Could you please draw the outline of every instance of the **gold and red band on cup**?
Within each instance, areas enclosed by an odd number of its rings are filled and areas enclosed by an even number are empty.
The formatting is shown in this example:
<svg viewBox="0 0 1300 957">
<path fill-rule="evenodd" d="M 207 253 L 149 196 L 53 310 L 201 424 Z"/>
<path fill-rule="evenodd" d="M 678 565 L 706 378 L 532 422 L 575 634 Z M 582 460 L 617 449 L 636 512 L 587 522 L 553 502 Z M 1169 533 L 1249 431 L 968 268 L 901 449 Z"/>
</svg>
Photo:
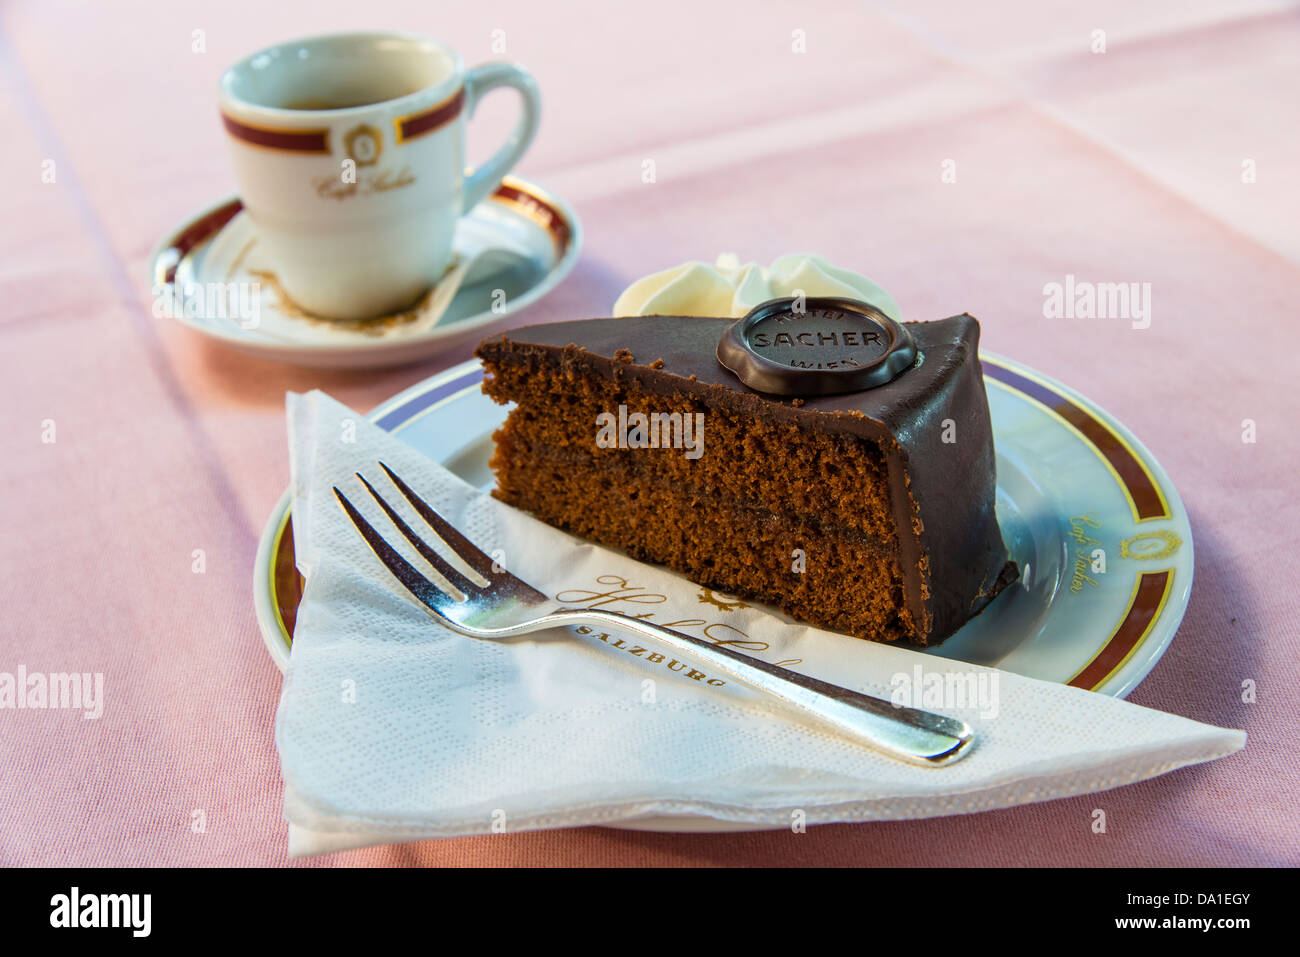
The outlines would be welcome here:
<svg viewBox="0 0 1300 957">
<path fill-rule="evenodd" d="M 274 127 L 242 121 L 222 112 L 223 125 L 230 136 L 249 145 L 265 149 L 308 154 L 327 154 L 331 152 L 329 128 L 305 128 Z M 465 94 L 463 86 L 447 99 L 426 109 L 393 120 L 395 141 L 400 145 L 438 130 L 457 117 L 464 107 Z"/>
</svg>

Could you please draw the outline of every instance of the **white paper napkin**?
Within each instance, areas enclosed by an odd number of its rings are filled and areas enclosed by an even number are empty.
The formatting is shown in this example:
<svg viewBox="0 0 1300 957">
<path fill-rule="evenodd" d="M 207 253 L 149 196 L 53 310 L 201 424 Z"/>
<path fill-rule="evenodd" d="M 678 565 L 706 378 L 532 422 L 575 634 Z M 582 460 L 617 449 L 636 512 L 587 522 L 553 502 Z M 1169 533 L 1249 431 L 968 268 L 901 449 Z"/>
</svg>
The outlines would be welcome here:
<svg viewBox="0 0 1300 957">
<path fill-rule="evenodd" d="M 431 837 L 605 823 L 652 815 L 700 815 L 763 826 L 916 818 L 973 812 L 1107 789 L 1236 752 L 1246 736 L 1097 694 L 825 632 L 703 589 L 673 573 L 576 539 L 492 499 L 320 392 L 288 398 L 296 555 L 307 580 L 276 723 L 292 856 Z M 899 677 L 938 674 L 984 694 L 936 708 L 973 724 L 979 744 L 968 758 L 938 770 L 906 765 L 803 721 L 739 686 L 707 684 L 714 676 L 663 649 L 643 650 L 627 636 L 581 637 L 563 628 L 500 644 L 461 637 L 438 626 L 393 580 L 349 522 L 331 492 L 335 485 L 382 531 L 391 528 L 353 474 L 360 470 L 404 512 L 413 528 L 423 527 L 375 464 L 382 459 L 452 523 L 521 578 L 571 605 L 597 603 L 740 646 L 754 655 L 842 685 L 886 696 L 907 685 Z M 393 533 L 407 559 L 427 572 L 427 565 Z"/>
</svg>

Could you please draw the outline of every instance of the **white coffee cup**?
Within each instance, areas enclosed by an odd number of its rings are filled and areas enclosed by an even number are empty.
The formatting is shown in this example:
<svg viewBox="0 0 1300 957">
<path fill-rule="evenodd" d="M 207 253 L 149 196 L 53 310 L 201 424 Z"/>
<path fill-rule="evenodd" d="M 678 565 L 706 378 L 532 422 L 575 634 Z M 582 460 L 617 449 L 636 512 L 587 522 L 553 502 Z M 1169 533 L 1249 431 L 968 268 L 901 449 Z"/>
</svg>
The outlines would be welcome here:
<svg viewBox="0 0 1300 957">
<path fill-rule="evenodd" d="M 406 33 L 331 34 L 285 43 L 256 52 L 227 69 L 220 82 L 220 110 L 229 137 L 240 197 L 284 289 L 300 307 L 320 316 L 344 319 L 365 318 L 399 310 L 415 302 L 449 268 L 457 220 L 495 190 L 531 143 L 537 127 L 541 103 L 534 78 L 519 66 L 491 62 L 466 71 L 458 54 L 438 41 Z M 506 85 L 520 91 L 523 113 L 506 143 L 485 163 L 470 173 L 465 168 L 465 123 L 484 93 Z"/>
</svg>

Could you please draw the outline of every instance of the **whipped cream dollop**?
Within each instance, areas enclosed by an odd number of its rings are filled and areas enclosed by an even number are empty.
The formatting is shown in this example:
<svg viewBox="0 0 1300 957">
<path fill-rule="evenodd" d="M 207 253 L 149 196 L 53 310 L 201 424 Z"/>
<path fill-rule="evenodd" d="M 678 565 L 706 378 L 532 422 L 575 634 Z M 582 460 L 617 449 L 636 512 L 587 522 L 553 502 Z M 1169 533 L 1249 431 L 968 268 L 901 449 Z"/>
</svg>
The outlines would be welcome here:
<svg viewBox="0 0 1300 957">
<path fill-rule="evenodd" d="M 833 265 L 817 255 L 789 254 L 779 257 L 767 269 L 753 262 L 741 264 L 735 254 L 721 254 L 713 265 L 695 260 L 642 278 L 630 285 L 618 298 L 613 308 L 613 316 L 660 315 L 714 316 L 743 316 L 755 306 L 769 299 L 800 295 L 844 297 L 868 302 L 895 320 L 902 320 L 897 304 L 883 288 L 864 276 Z"/>
</svg>

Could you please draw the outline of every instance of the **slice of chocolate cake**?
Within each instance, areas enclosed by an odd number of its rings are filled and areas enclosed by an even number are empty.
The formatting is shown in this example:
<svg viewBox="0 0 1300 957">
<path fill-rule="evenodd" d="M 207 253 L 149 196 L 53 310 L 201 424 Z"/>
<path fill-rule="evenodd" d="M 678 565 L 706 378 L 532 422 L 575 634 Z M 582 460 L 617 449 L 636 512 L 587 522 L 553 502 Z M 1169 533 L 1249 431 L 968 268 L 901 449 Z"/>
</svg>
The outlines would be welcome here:
<svg viewBox="0 0 1300 957">
<path fill-rule="evenodd" d="M 496 497 L 554 525 L 679 571 L 701 585 L 774 605 L 804 621 L 866 639 L 934 644 L 954 632 L 1015 578 L 995 517 L 995 462 L 988 407 L 977 353 L 979 324 L 968 314 L 934 322 L 898 324 L 866 305 L 843 299 L 767 302 L 742 319 L 664 316 L 593 319 L 524 327 L 481 342 L 477 351 L 489 374 L 483 390 L 497 402 L 516 404 L 495 436 Z"/>
</svg>

